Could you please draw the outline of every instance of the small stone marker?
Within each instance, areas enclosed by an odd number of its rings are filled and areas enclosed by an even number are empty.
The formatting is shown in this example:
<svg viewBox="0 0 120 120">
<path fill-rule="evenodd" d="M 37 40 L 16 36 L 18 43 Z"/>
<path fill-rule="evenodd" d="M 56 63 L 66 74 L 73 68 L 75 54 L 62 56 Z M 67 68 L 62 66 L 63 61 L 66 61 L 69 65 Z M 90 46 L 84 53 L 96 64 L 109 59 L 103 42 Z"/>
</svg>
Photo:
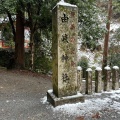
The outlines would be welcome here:
<svg viewBox="0 0 120 120">
<path fill-rule="evenodd" d="M 77 75 L 78 87 L 78 91 L 81 92 L 82 92 L 82 69 L 79 65 L 77 68 Z"/>
<path fill-rule="evenodd" d="M 104 91 L 110 91 L 110 85 L 111 73 L 111 68 L 108 66 L 107 66 L 103 69 L 105 69 L 104 72 L 105 72 L 104 75 L 105 75 L 104 78 Z"/>
<path fill-rule="evenodd" d="M 72 5 L 68 3 L 64 2 L 64 0 L 61 0 L 53 9 L 52 27 L 53 33 L 52 49 L 53 57 L 53 78 L 52 76 L 53 84 L 53 92 L 47 92 L 47 100 L 55 106 L 66 103 L 78 101 L 84 101 L 83 96 L 79 94 L 78 96 L 77 93 L 77 50 L 77 46 L 78 28 L 78 9 L 76 5 Z M 67 97 L 67 96 L 71 96 L 72 97 Z M 64 96 L 64 101 L 63 99 Z"/>
<path fill-rule="evenodd" d="M 114 66 L 112 69 L 112 89 L 114 90 L 118 90 L 119 88 L 119 67 L 118 66 Z"/>
<path fill-rule="evenodd" d="M 92 95 L 92 69 L 90 68 L 89 67 L 86 71 L 86 92 L 85 93 L 90 95 L 91 93 Z"/>
<path fill-rule="evenodd" d="M 97 67 L 95 71 L 95 92 L 98 93 L 102 91 L 102 84 L 101 86 L 102 82 L 102 69 L 99 67 Z"/>
</svg>

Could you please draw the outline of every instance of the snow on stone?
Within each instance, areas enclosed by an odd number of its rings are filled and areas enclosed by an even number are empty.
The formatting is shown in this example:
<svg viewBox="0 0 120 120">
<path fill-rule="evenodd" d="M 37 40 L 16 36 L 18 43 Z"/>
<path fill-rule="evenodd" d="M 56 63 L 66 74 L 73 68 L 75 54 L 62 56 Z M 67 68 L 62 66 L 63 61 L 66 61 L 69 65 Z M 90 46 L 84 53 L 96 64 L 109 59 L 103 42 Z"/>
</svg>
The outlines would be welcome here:
<svg viewBox="0 0 120 120">
<path fill-rule="evenodd" d="M 64 6 L 77 7 L 76 5 L 73 5 L 69 3 L 64 2 L 64 0 L 62 0 L 56 4 L 58 5 L 56 6 L 60 5 Z"/>
<path fill-rule="evenodd" d="M 114 69 L 118 70 L 120 68 L 117 66 L 113 66 L 113 70 Z"/>
<path fill-rule="evenodd" d="M 47 91 L 51 93 L 52 91 L 53 93 L 53 89 L 51 89 Z"/>
<path fill-rule="evenodd" d="M 91 70 L 93 69 L 89 68 L 85 71 L 93 71 Z"/>
<path fill-rule="evenodd" d="M 96 67 L 97 72 L 98 71 L 102 71 L 101 67 Z"/>
<path fill-rule="evenodd" d="M 103 69 L 107 70 L 111 70 L 112 69 L 108 66 L 107 66 Z"/>
<path fill-rule="evenodd" d="M 79 70 L 79 71 L 83 69 L 79 66 L 77 66 L 77 70 Z"/>
<path fill-rule="evenodd" d="M 62 98 L 62 99 L 66 99 L 75 98 L 78 96 L 78 97 L 82 96 L 82 94 L 78 92 L 76 95 L 69 96 L 63 97 Z"/>
</svg>

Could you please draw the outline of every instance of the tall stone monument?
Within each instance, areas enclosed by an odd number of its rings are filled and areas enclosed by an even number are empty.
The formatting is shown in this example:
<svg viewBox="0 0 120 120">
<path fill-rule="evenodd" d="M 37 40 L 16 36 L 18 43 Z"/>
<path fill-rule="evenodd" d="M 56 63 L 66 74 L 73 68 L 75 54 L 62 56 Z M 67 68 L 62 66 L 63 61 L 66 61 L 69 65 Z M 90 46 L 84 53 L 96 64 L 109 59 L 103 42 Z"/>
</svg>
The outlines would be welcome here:
<svg viewBox="0 0 120 120">
<path fill-rule="evenodd" d="M 85 100 L 81 94 L 77 94 L 77 51 L 77 46 L 78 28 L 78 9 L 76 5 L 72 5 L 61 0 L 53 9 L 52 27 L 53 33 L 52 49 L 53 59 L 53 75 L 52 79 L 53 85 L 53 89 L 52 91 L 48 90 L 47 95 L 47 100 L 55 106 L 66 103 L 70 102 L 83 101 Z"/>
</svg>

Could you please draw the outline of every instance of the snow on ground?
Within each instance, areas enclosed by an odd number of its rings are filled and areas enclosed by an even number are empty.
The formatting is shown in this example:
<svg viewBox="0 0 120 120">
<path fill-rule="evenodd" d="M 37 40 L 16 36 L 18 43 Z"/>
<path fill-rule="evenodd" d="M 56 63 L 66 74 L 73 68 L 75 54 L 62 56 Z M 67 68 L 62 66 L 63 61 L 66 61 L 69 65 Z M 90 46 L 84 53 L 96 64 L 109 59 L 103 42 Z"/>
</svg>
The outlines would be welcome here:
<svg viewBox="0 0 120 120">
<path fill-rule="evenodd" d="M 82 116 L 88 114 L 86 115 L 91 115 L 96 112 L 107 108 L 114 109 L 118 111 L 119 114 L 120 106 L 120 89 L 118 90 L 108 92 L 96 93 L 92 95 L 91 94 L 90 98 L 85 100 L 85 102 L 84 103 L 80 103 L 79 101 L 79 103 L 71 104 L 67 104 L 55 107 L 55 108 L 51 106 L 51 108 L 53 111 L 54 112 L 62 112 L 64 114 L 73 115 L 77 116 L 77 115 L 81 116 L 80 115 Z M 45 95 L 45 97 L 41 99 L 41 102 L 44 104 L 48 103 L 47 102 L 47 98 Z M 102 97 L 102 94 L 106 94 L 106 97 Z M 86 94 L 86 99 L 87 97 L 88 96 L 89 98 L 89 95 L 87 95 Z"/>
<path fill-rule="evenodd" d="M 78 62 L 80 60 L 82 56 L 86 57 L 88 59 L 89 63 L 89 67 L 92 67 L 90 68 L 95 67 L 101 67 L 102 65 L 102 56 L 103 58 L 102 54 L 99 54 L 99 52 L 92 52 L 88 49 L 87 49 L 83 51 L 79 48 L 81 48 L 81 42 L 83 42 L 79 39 L 78 41 L 77 48 Z M 120 29 L 120 23 L 114 22 L 116 23 L 112 22 L 110 26 L 110 31 L 112 31 L 111 35 L 110 33 L 111 37 L 110 35 L 111 38 L 115 32 L 119 27 Z M 100 45 L 102 45 L 103 48 L 104 40 L 105 39 L 101 40 L 98 41 Z"/>
<path fill-rule="evenodd" d="M 114 33 L 119 27 L 120 29 L 120 23 L 111 23 L 110 26 L 110 31 L 111 29 Z"/>
<path fill-rule="evenodd" d="M 97 53 L 93 52 L 92 52 L 88 49 L 87 49 L 84 51 L 80 50 L 81 46 L 81 42 L 79 39 L 77 46 L 77 57 L 78 61 L 82 58 L 80 57 L 84 57 L 83 56 L 87 58 L 89 62 L 89 67 L 92 67 L 90 68 L 95 67 L 101 67 L 102 57 L 102 56 L 103 55 L 99 54 L 96 59 L 95 57 Z M 97 58 L 97 62 L 96 60 Z"/>
</svg>

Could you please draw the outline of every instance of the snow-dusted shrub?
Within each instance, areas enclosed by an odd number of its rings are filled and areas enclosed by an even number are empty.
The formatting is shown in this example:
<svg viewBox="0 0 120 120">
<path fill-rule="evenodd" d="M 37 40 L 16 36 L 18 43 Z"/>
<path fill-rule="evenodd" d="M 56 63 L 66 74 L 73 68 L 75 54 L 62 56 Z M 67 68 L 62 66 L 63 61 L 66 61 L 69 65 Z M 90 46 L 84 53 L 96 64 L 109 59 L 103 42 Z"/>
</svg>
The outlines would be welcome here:
<svg viewBox="0 0 120 120">
<path fill-rule="evenodd" d="M 80 60 L 78 62 L 78 66 L 81 66 L 83 70 L 83 78 L 85 78 L 86 70 L 89 66 L 88 64 L 88 60 L 86 56 L 82 56 Z"/>
</svg>

